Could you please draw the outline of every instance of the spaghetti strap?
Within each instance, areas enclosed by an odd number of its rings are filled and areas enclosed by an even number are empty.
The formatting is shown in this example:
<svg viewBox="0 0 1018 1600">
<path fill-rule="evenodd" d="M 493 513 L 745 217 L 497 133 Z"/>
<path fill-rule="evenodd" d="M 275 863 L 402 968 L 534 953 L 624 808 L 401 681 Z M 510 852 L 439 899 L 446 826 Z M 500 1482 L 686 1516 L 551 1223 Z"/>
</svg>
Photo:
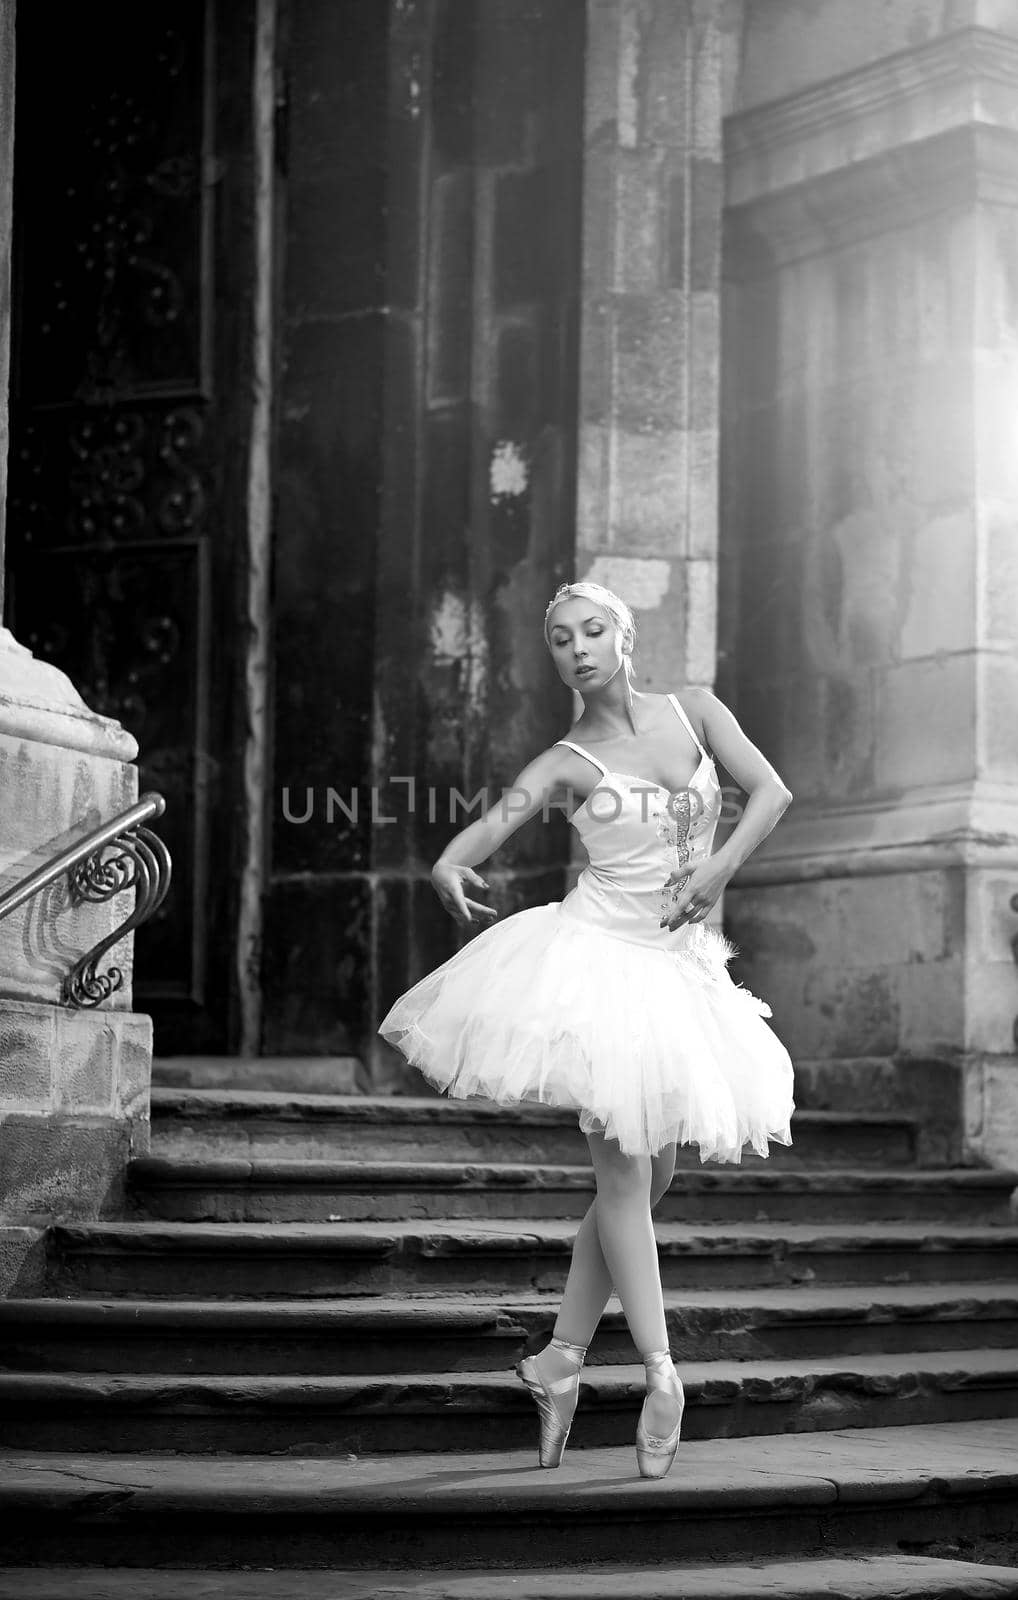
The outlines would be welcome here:
<svg viewBox="0 0 1018 1600">
<path fill-rule="evenodd" d="M 707 753 L 700 741 L 691 722 L 674 693 L 669 693 L 667 696 L 693 740 L 702 757 L 706 757 Z"/>
<path fill-rule="evenodd" d="M 603 778 L 608 776 L 609 770 L 600 760 L 591 754 L 581 746 L 567 739 L 560 739 L 554 743 L 565 745 L 591 762 L 600 769 Z"/>
</svg>

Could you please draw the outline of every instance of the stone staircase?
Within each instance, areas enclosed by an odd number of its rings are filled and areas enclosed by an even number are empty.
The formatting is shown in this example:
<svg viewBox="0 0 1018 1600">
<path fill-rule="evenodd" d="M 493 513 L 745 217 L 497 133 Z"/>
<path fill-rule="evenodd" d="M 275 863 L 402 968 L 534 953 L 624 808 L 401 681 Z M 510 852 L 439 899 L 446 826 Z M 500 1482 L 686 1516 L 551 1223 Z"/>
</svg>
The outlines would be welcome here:
<svg viewBox="0 0 1018 1600">
<path fill-rule="evenodd" d="M 153 1090 L 153 1154 L 132 1164 L 129 1218 L 52 1230 L 45 1298 L 0 1301 L 0 1597 L 201 1596 L 545 1596 L 807 1597 L 1018 1595 L 1018 1220 L 1012 1203 L 1018 1172 L 926 1165 L 922 1124 L 901 1112 L 796 1111 L 793 1146 L 733 1167 L 700 1165 L 695 1150 L 683 1150 L 674 1184 L 656 1214 L 671 1346 L 687 1390 L 683 1447 L 667 1480 L 647 1484 L 636 1475 L 633 1439 L 643 1386 L 621 1310 L 613 1300 L 592 1348 L 569 1450 L 557 1473 L 536 1468 L 536 1412 L 511 1369 L 523 1351 L 543 1344 L 564 1279 L 575 1222 L 592 1200 L 593 1180 L 573 1117 L 533 1107 L 512 1114 L 484 1104 L 179 1087 Z"/>
</svg>

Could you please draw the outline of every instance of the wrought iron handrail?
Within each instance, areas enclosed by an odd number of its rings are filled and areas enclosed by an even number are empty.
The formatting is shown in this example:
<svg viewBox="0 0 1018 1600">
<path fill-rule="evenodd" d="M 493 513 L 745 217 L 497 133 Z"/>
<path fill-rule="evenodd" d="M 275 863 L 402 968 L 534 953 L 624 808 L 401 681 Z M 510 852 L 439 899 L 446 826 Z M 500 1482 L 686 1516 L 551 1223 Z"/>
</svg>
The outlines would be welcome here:
<svg viewBox="0 0 1018 1600">
<path fill-rule="evenodd" d="M 156 912 L 169 889 L 173 865 L 167 847 L 144 823 L 165 813 L 165 799 L 157 792 L 146 792 L 129 808 L 57 854 L 0 897 L 0 921 L 48 885 L 68 873 L 72 902 L 103 902 L 133 886 L 137 890 L 134 910 L 120 925 L 83 955 L 63 980 L 62 996 L 67 1003 L 80 1007 L 98 1005 L 123 984 L 122 970 L 112 966 L 107 973 L 97 974 L 96 967 L 103 954 Z M 119 853 L 103 861 L 101 852 L 113 843 L 122 847 Z"/>
</svg>

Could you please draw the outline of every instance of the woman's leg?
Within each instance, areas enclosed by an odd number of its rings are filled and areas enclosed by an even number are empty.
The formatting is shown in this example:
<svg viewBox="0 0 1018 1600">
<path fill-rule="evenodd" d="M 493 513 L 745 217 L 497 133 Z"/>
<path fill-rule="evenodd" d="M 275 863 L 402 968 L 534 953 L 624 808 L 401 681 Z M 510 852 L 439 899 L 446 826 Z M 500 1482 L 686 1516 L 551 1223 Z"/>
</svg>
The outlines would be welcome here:
<svg viewBox="0 0 1018 1600">
<path fill-rule="evenodd" d="M 554 1330 L 555 1336 L 580 1346 L 588 1345 L 600 1321 L 612 1291 L 613 1280 L 605 1259 L 597 1224 L 597 1200 L 588 1209 L 580 1225 L 574 1244 L 570 1268 Z M 649 1203 L 652 1209 L 668 1190 L 674 1175 L 676 1148 L 673 1142 L 651 1158 L 651 1169 Z"/>
<path fill-rule="evenodd" d="M 598 1208 L 601 1191 L 599 1179 L 598 1198 L 588 1209 L 580 1225 L 574 1243 L 570 1268 L 559 1312 L 553 1330 L 553 1337 L 574 1347 L 570 1353 L 548 1344 L 536 1359 L 541 1376 L 549 1382 L 567 1377 L 577 1369 L 576 1351 L 586 1350 L 600 1321 L 612 1291 L 613 1278 L 606 1261 L 598 1225 Z M 667 1190 L 674 1174 L 676 1147 L 672 1143 L 649 1160 L 649 1207 L 654 1207 Z M 653 1431 L 655 1423 L 667 1419 L 667 1408 L 658 1402 L 648 1414 L 648 1424 Z M 660 1299 L 660 1283 L 655 1240 L 651 1229 L 653 1276 Z M 642 1355 L 652 1349 L 668 1348 L 666 1332 L 660 1345 L 637 1345 Z M 559 1403 L 560 1415 L 568 1409 L 567 1401 Z M 674 1416 L 663 1431 L 668 1432 L 674 1423 Z"/>
<path fill-rule="evenodd" d="M 655 1371 L 667 1369 L 673 1380 L 671 1388 L 649 1387 L 642 1420 L 651 1435 L 664 1439 L 672 1433 L 681 1414 L 681 1394 L 669 1356 L 658 1255 L 650 1211 L 650 1158 L 625 1156 L 616 1142 L 594 1134 L 588 1136 L 597 1184 L 596 1213 L 598 1231 L 604 1258 L 623 1308 L 632 1338 L 643 1360 L 656 1353 Z"/>
</svg>

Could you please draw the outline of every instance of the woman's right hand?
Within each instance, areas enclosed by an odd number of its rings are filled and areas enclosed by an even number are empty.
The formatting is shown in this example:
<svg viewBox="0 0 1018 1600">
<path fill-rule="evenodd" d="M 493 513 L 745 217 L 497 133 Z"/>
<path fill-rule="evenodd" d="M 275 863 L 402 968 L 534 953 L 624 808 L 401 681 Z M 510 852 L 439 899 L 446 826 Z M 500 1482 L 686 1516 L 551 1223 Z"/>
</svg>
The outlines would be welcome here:
<svg viewBox="0 0 1018 1600">
<path fill-rule="evenodd" d="M 489 887 L 485 880 L 472 868 L 451 863 L 440 859 L 432 869 L 431 877 L 433 885 L 445 909 L 462 925 L 473 925 L 472 911 L 495 919 L 499 912 L 494 908 L 466 898 L 463 885 L 467 882 L 485 889 Z"/>
</svg>

